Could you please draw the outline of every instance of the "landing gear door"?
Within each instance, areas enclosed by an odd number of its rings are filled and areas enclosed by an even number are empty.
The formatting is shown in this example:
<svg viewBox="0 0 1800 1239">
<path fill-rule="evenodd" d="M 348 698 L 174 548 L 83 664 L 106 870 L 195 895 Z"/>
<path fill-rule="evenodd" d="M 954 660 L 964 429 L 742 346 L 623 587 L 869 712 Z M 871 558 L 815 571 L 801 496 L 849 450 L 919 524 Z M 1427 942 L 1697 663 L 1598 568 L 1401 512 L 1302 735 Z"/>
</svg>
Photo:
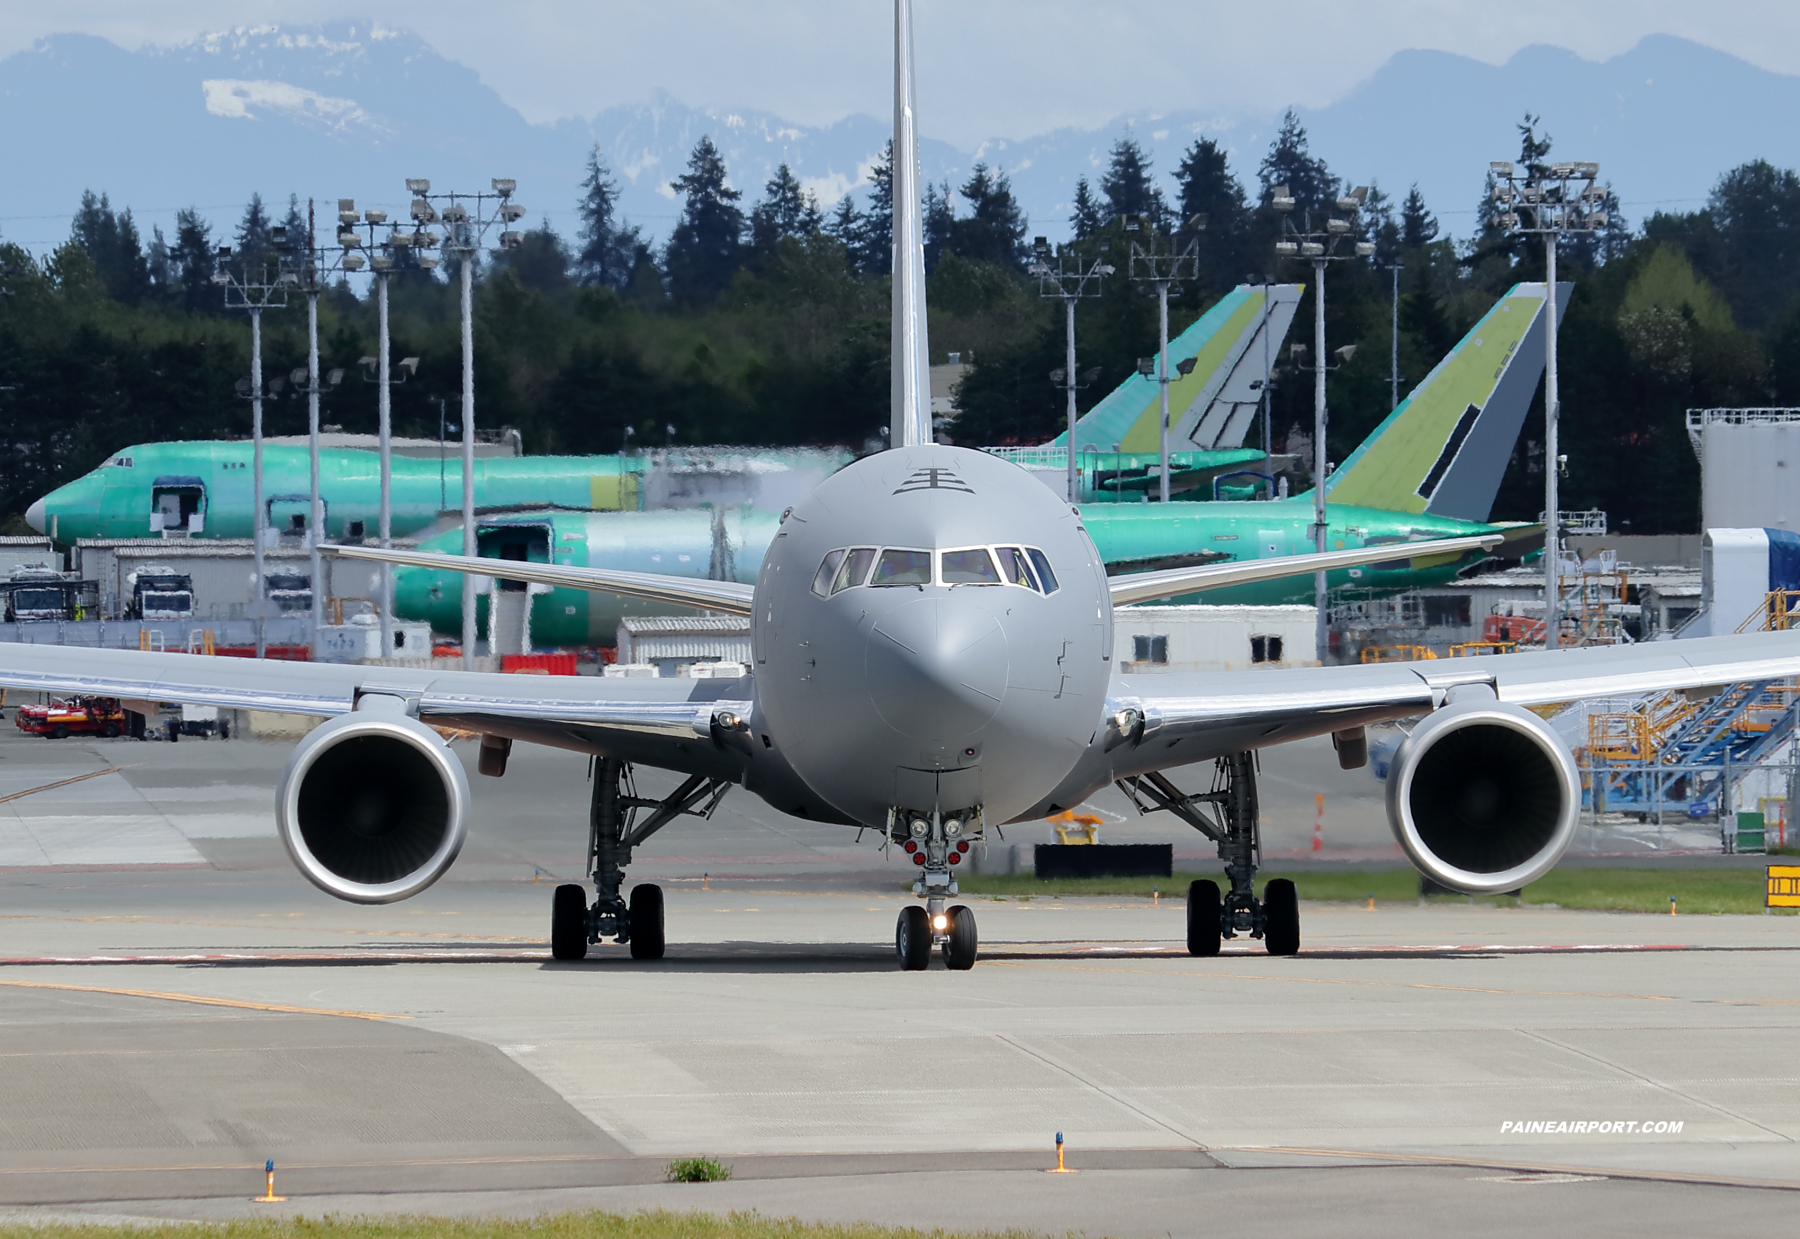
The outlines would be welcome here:
<svg viewBox="0 0 1800 1239">
<path fill-rule="evenodd" d="M 199 477 L 165 476 L 153 481 L 149 528 L 152 533 L 197 535 L 205 530 L 206 492 L 203 480 Z"/>
</svg>

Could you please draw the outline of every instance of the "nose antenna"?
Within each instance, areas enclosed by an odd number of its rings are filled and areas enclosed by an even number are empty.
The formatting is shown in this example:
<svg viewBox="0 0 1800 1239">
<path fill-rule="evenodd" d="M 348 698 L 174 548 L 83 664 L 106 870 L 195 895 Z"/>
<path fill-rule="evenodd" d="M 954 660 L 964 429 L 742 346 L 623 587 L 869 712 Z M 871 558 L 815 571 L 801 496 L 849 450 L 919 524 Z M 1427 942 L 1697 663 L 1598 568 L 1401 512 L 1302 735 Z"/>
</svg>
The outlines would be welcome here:
<svg viewBox="0 0 1800 1239">
<path fill-rule="evenodd" d="M 922 212 L 916 112 L 911 0 L 895 0 L 895 49 L 894 124 L 892 148 L 892 263 L 891 422 L 894 446 L 918 446 L 933 442 L 930 408 Z"/>
</svg>

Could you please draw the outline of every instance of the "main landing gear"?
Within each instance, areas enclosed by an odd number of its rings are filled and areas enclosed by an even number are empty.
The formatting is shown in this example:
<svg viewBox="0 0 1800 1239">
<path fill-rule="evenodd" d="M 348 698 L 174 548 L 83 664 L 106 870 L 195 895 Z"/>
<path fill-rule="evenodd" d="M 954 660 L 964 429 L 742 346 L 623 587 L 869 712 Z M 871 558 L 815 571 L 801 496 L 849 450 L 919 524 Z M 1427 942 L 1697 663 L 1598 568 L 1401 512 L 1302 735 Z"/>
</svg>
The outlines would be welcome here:
<svg viewBox="0 0 1800 1239">
<path fill-rule="evenodd" d="M 589 944 L 608 936 L 628 945 L 633 959 L 660 959 L 665 951 L 663 891 L 658 885 L 640 883 L 631 889 L 628 903 L 622 892 L 624 869 L 630 862 L 633 849 L 658 830 L 683 814 L 709 818 L 731 785 L 728 781 L 694 774 L 666 798 L 660 800 L 637 797 L 630 766 L 615 757 L 595 759 L 590 807 L 589 866 L 598 896 L 590 908 L 583 886 L 568 884 L 557 887 L 553 899 L 551 944 L 555 960 L 577 960 L 586 957 Z M 648 816 L 633 825 L 638 811 L 648 809 Z"/>
<path fill-rule="evenodd" d="M 973 911 L 965 905 L 946 906 L 947 899 L 959 893 L 952 870 L 970 850 L 971 836 L 980 839 L 981 811 L 977 808 L 958 813 L 917 813 L 894 810 L 888 836 L 901 844 L 921 869 L 912 891 L 926 900 L 926 906 L 909 905 L 900 912 L 896 929 L 896 955 L 902 970 L 926 970 L 934 946 L 940 948 L 946 965 L 951 971 L 972 969 L 978 955 L 978 935 Z"/>
<path fill-rule="evenodd" d="M 1263 940 L 1270 955 L 1297 955 L 1300 945 L 1298 900 L 1294 883 L 1283 878 L 1267 881 L 1260 901 L 1254 894 L 1254 876 L 1261 860 L 1255 753 L 1241 752 L 1218 759 L 1211 792 L 1185 795 L 1160 771 L 1124 779 L 1118 784 L 1140 812 L 1168 810 L 1216 843 L 1230 887 L 1225 893 L 1211 880 L 1194 881 L 1189 886 L 1187 909 L 1187 947 L 1192 956 L 1216 956 L 1222 941 L 1242 932 Z"/>
</svg>

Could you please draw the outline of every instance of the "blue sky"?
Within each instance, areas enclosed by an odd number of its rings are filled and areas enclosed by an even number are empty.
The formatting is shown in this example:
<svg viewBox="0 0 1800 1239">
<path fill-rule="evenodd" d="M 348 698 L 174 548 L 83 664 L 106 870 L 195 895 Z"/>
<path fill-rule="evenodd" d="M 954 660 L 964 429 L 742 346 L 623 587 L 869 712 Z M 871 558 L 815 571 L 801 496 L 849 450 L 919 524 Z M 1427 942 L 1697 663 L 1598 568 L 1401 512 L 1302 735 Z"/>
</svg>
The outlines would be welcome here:
<svg viewBox="0 0 1800 1239">
<path fill-rule="evenodd" d="M 923 129 L 966 148 L 996 135 L 1026 136 L 1066 125 L 1096 126 L 1125 112 L 1202 108 L 1234 115 L 1332 103 L 1406 47 L 1444 50 L 1499 64 L 1527 44 L 1553 44 L 1597 61 L 1624 52 L 1649 33 L 1668 33 L 1695 40 L 1776 72 L 1800 74 L 1800 4 L 1591 0 L 1389 0 L 1370 6 L 1333 0 L 1292 0 L 1277 7 L 1244 0 L 1134 0 L 1126 4 L 1060 0 L 916 0 Z M 590 115 L 609 105 L 642 101 L 659 87 L 692 104 L 764 109 L 804 124 L 822 124 L 856 112 L 882 115 L 889 108 L 889 0 L 509 0 L 505 3 L 298 0 L 70 0 L 0 0 L 0 57 L 24 49 L 46 34 L 73 32 L 100 35 L 128 48 L 181 43 L 209 31 L 267 22 L 307 25 L 338 19 L 372 20 L 422 34 L 440 53 L 475 70 L 531 122 Z"/>
</svg>

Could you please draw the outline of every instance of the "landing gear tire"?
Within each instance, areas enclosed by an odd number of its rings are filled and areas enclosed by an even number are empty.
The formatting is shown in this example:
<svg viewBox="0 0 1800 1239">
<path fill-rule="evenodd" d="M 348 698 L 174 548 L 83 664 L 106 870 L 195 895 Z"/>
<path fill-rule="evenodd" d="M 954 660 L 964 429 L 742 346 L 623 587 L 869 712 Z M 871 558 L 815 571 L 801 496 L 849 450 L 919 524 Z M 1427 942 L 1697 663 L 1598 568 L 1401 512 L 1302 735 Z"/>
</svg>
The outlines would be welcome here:
<svg viewBox="0 0 1800 1239">
<path fill-rule="evenodd" d="M 1190 883 L 1187 899 L 1187 948 L 1189 955 L 1197 957 L 1211 957 L 1220 954 L 1222 898 L 1218 884 L 1210 880 L 1197 880 Z"/>
<path fill-rule="evenodd" d="M 567 884 L 556 887 L 553 898 L 551 937 L 553 959 L 567 961 L 584 959 L 588 949 L 587 905 L 585 889 L 578 885 Z"/>
<path fill-rule="evenodd" d="M 1296 887 L 1290 879 L 1271 879 L 1266 885 L 1262 900 L 1265 917 L 1264 942 L 1269 955 L 1296 955 L 1300 948 L 1299 914 Z"/>
<path fill-rule="evenodd" d="M 932 942 L 932 936 L 925 908 L 915 904 L 903 908 L 898 919 L 896 933 L 896 950 L 899 964 L 903 970 L 925 970 L 929 965 Z"/>
<path fill-rule="evenodd" d="M 641 884 L 633 887 L 629 901 L 630 952 L 633 959 L 652 960 L 663 958 L 665 951 L 664 916 L 664 899 L 662 887 L 652 884 Z"/>
<path fill-rule="evenodd" d="M 978 939 L 976 923 L 972 910 L 962 905 L 955 905 L 948 910 L 949 920 L 948 939 L 944 945 L 943 950 L 946 966 L 952 970 L 970 970 L 976 961 L 978 950 Z"/>
</svg>

